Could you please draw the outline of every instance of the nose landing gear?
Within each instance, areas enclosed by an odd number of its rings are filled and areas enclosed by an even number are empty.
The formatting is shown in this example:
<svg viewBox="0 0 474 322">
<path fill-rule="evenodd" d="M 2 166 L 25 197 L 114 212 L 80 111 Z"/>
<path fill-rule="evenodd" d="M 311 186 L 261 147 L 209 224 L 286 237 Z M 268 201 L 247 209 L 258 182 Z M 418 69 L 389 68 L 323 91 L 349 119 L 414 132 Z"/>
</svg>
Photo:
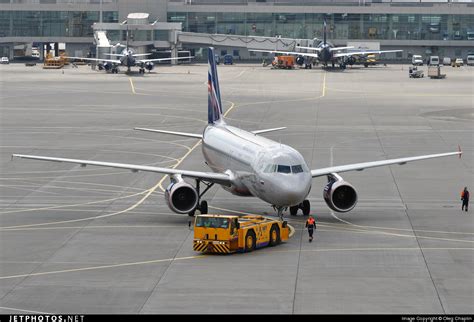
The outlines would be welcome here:
<svg viewBox="0 0 474 322">
<path fill-rule="evenodd" d="M 308 216 L 310 212 L 310 204 L 309 200 L 305 199 L 301 204 L 295 206 L 291 206 L 290 209 L 290 213 L 292 216 L 296 216 L 299 209 L 302 209 L 303 213 L 304 216 Z"/>
</svg>

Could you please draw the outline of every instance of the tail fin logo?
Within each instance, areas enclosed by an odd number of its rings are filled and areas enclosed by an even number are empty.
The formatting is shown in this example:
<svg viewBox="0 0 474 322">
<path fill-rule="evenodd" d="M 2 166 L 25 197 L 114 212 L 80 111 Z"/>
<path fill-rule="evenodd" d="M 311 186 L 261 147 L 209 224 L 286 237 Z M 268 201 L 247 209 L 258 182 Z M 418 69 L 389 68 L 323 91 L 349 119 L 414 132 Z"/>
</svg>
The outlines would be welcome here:
<svg viewBox="0 0 474 322">
<path fill-rule="evenodd" d="M 222 106 L 218 78 L 214 55 L 214 51 L 212 47 L 209 48 L 208 61 L 209 66 L 208 77 L 208 123 L 212 124 L 213 123 L 221 119 L 222 111 Z"/>
</svg>

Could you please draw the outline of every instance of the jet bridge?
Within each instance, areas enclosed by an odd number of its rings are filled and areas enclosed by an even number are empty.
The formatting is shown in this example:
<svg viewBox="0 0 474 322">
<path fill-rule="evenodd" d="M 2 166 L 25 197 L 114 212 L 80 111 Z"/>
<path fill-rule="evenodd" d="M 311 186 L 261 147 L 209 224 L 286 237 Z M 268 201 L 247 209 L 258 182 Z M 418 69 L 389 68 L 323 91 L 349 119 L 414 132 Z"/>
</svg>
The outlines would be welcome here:
<svg viewBox="0 0 474 322">
<path fill-rule="evenodd" d="M 207 47 L 211 46 L 218 47 L 238 48 L 249 49 L 270 50 L 283 51 L 295 51 L 295 46 L 316 46 L 318 42 L 317 39 L 299 39 L 275 37 L 254 36 L 223 34 L 212 34 L 188 32 L 177 32 L 177 44 L 179 48 L 184 45 L 187 47 L 195 45 L 198 47 Z"/>
</svg>

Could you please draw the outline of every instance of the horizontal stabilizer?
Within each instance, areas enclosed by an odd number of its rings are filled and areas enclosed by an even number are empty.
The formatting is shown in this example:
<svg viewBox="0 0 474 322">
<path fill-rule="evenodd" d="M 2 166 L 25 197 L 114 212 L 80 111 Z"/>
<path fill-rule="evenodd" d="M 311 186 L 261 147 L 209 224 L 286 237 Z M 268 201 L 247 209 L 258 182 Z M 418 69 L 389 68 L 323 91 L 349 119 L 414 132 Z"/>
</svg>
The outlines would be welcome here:
<svg viewBox="0 0 474 322">
<path fill-rule="evenodd" d="M 133 128 L 136 130 L 151 132 L 161 133 L 175 135 L 179 136 L 190 137 L 200 139 L 202 139 L 202 134 L 197 134 L 182 132 L 168 131 L 164 130 L 160 130 L 144 128 Z"/>
<path fill-rule="evenodd" d="M 260 130 L 250 131 L 254 134 L 259 134 L 271 132 L 281 130 L 286 129 L 286 127 L 279 127 L 277 128 L 273 128 Z"/>
<path fill-rule="evenodd" d="M 301 46 L 297 46 L 295 47 L 299 49 L 312 50 L 320 52 L 323 49 L 319 47 L 307 47 Z"/>
<path fill-rule="evenodd" d="M 336 51 L 341 50 L 352 49 L 355 47 L 351 46 L 347 46 L 345 47 L 334 47 L 330 48 L 330 51 Z"/>
</svg>

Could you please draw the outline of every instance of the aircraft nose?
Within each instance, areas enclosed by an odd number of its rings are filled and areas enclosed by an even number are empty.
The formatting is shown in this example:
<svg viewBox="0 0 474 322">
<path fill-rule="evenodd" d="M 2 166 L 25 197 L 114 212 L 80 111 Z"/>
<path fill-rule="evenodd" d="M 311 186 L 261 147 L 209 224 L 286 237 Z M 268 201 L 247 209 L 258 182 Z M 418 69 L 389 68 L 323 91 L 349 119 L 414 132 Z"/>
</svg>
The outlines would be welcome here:
<svg viewBox="0 0 474 322">
<path fill-rule="evenodd" d="M 302 174 L 289 177 L 284 180 L 280 180 L 277 188 L 278 192 L 278 202 L 274 203 L 277 205 L 286 206 L 299 204 L 304 200 L 308 193 L 311 186 L 311 175 Z"/>
</svg>

